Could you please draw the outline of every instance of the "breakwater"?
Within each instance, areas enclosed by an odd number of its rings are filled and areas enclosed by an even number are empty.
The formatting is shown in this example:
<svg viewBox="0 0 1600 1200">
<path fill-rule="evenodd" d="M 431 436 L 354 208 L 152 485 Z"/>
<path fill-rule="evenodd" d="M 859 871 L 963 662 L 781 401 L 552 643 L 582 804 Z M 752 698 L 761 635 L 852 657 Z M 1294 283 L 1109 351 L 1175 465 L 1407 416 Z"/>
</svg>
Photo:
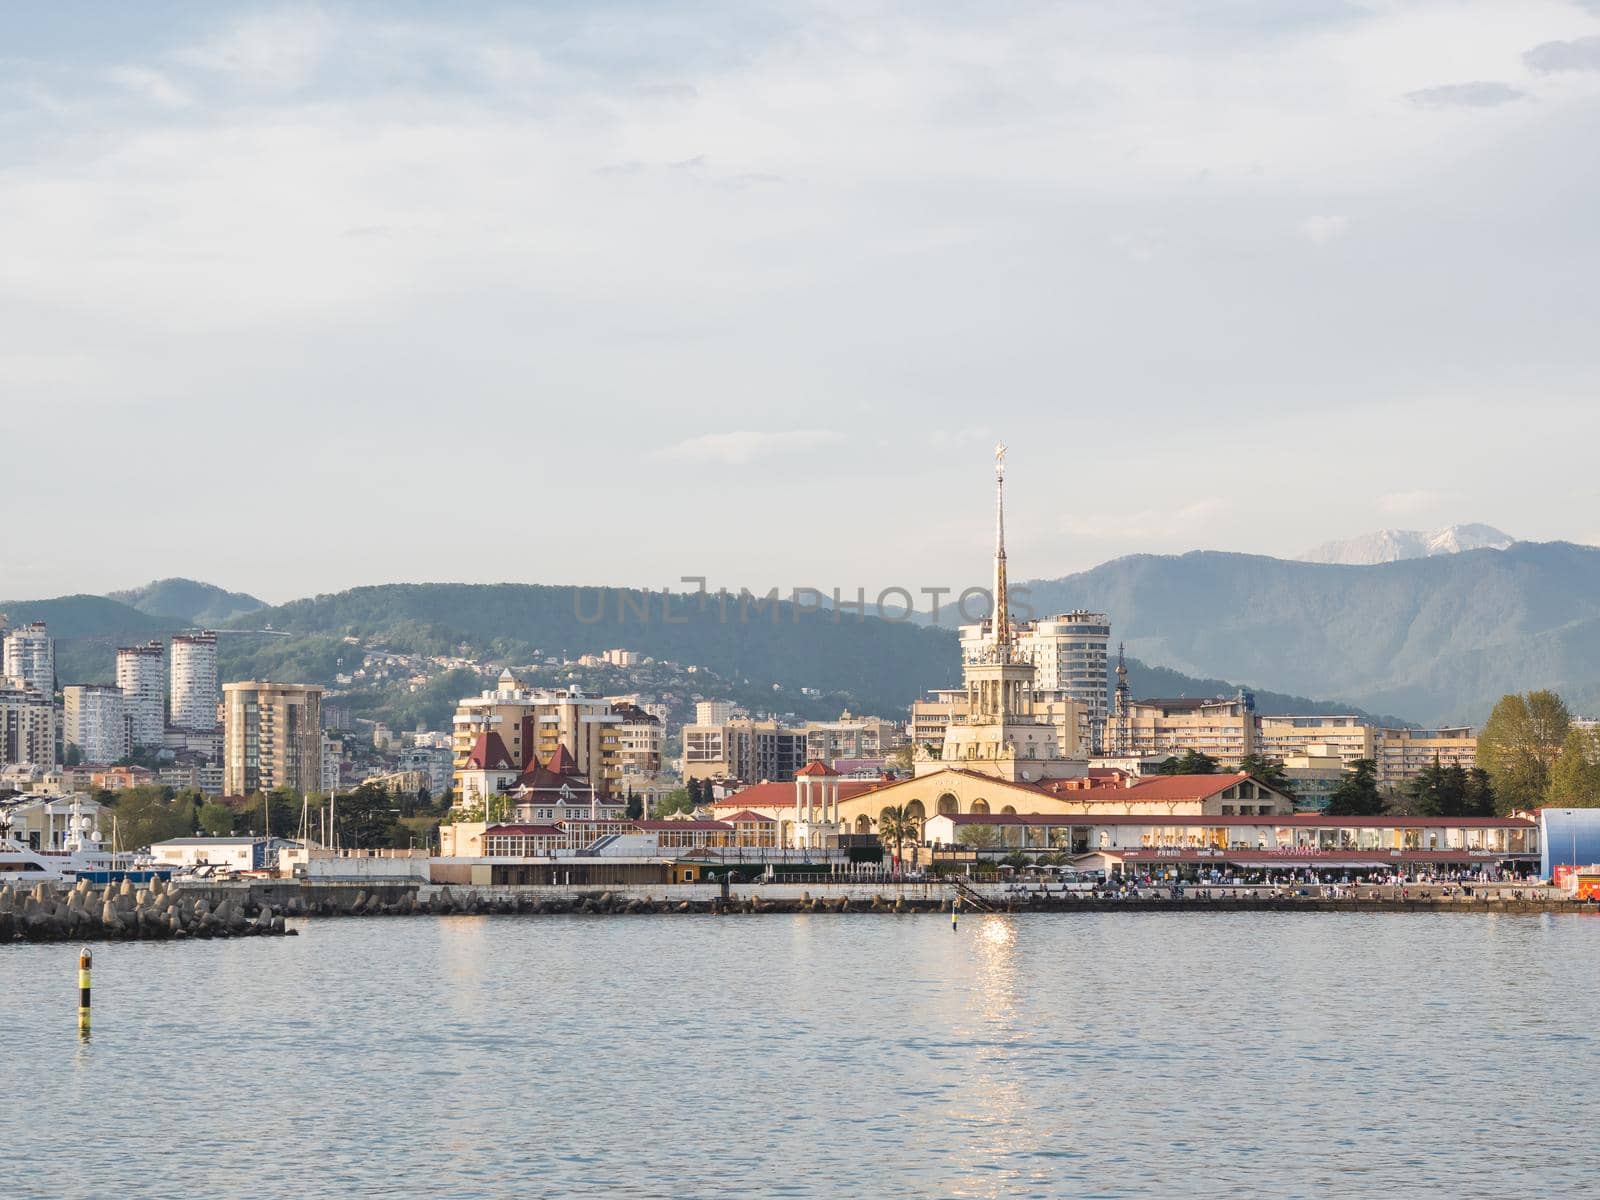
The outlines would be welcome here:
<svg viewBox="0 0 1600 1200">
<path fill-rule="evenodd" d="M 576 889 L 556 886 L 469 888 L 401 882 L 382 884 L 259 880 L 246 882 L 140 888 L 125 883 L 100 889 L 81 883 L 67 890 L 40 884 L 27 891 L 0 887 L 0 942 L 236 937 L 295 933 L 285 922 L 296 918 L 482 915 L 691 915 L 739 916 L 800 913 L 885 915 L 951 912 L 957 901 L 953 888 L 935 882 L 880 885 L 865 883 L 810 887 L 783 883 L 723 889 L 714 885 L 649 886 L 639 885 Z M 1256 891 L 1129 894 L 1021 891 L 968 887 L 960 904 L 960 912 L 1046 913 L 1127 912 L 1182 914 L 1245 912 L 1310 913 L 1564 913 L 1600 915 L 1600 906 L 1575 901 L 1544 889 L 1507 889 L 1471 896 L 1360 894 L 1337 897 Z"/>
<path fill-rule="evenodd" d="M 41 883 L 23 891 L 10 884 L 0 887 L 0 944 L 16 941 L 34 942 L 120 940 L 152 940 L 292 935 L 281 912 L 270 906 L 230 897 L 217 901 L 169 887 L 158 880 L 138 889 L 127 881 L 98 888 L 82 881 L 67 889 Z"/>
</svg>

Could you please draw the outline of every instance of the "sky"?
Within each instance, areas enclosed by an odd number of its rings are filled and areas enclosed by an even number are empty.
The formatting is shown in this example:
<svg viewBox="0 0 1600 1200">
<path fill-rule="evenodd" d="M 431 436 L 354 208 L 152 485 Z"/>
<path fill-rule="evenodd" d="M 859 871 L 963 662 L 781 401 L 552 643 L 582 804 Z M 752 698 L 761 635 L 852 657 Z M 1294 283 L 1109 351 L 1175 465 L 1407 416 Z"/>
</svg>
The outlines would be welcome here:
<svg viewBox="0 0 1600 1200">
<path fill-rule="evenodd" d="M 1524 539 L 1600 542 L 1600 342 L 1600 0 L 1054 0 L 473 4 L 92 4 L 64 1 L 0 9 L 0 424 L 10 519 L 0 523 L 0 598 L 100 592 L 183 574 L 273 600 L 404 579 L 600 584 L 913 589 L 983 580 L 992 528 L 991 446 L 1009 444 L 1007 531 L 1013 579 L 1054 577 L 1128 553 L 1219 549 L 1292 556 L 1333 537 L 1481 520 Z"/>
</svg>

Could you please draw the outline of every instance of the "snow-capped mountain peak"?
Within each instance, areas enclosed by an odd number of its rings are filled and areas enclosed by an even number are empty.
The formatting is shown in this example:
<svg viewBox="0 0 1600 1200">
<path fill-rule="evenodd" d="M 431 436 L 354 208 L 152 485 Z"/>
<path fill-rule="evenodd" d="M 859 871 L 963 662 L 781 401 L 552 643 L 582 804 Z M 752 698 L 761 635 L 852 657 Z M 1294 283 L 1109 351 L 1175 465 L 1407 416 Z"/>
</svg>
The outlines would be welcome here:
<svg viewBox="0 0 1600 1200">
<path fill-rule="evenodd" d="M 1516 540 L 1499 530 L 1485 524 L 1461 524 L 1434 531 L 1400 530 L 1388 529 L 1349 539 L 1328 542 L 1301 555 L 1301 561 L 1348 565 L 1366 565 L 1480 549 L 1505 549 Z"/>
</svg>

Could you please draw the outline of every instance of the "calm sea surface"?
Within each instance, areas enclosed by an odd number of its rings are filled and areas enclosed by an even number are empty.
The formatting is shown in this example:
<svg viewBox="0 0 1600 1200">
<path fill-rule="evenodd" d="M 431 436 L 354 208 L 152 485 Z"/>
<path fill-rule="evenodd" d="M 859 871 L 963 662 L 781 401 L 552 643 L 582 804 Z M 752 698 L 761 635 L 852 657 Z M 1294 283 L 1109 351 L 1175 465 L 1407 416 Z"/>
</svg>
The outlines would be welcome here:
<svg viewBox="0 0 1600 1200">
<path fill-rule="evenodd" d="M 1438 915 L 1091 914 L 966 917 L 953 935 L 946 917 L 803 916 L 578 918 L 476 917 L 313 921 L 299 938 L 95 947 L 93 1039 L 76 1038 L 76 946 L 0 949 L 1 1196 L 425 1195 L 784 1196 L 1575 1196 L 1600 1180 L 1600 918 Z"/>
</svg>

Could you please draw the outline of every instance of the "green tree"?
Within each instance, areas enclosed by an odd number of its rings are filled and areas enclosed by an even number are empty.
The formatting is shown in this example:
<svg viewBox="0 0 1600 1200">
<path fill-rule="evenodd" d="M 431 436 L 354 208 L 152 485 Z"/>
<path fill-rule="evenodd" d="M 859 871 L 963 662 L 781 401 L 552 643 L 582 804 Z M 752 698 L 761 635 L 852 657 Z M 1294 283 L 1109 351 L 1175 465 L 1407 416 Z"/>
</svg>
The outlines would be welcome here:
<svg viewBox="0 0 1600 1200">
<path fill-rule="evenodd" d="M 1351 769 L 1346 772 L 1331 797 L 1327 811 L 1328 815 L 1347 816 L 1364 816 L 1379 815 L 1385 811 L 1385 803 L 1376 785 L 1376 762 L 1371 759 L 1361 759 L 1354 762 Z"/>
<path fill-rule="evenodd" d="M 1295 794 L 1293 786 L 1286 774 L 1284 766 L 1280 761 L 1268 759 L 1258 754 L 1249 754 L 1242 757 L 1238 769 L 1259 783 L 1264 785 L 1292 798 Z"/>
<path fill-rule="evenodd" d="M 234 811 L 223 804 L 209 801 L 200 805 L 195 819 L 198 833 L 210 836 L 228 836 L 234 832 Z"/>
<path fill-rule="evenodd" d="M 897 860 L 901 857 L 904 844 L 908 841 L 915 842 L 920 840 L 922 831 L 921 823 L 914 814 L 904 805 L 885 807 L 880 813 L 877 832 L 880 840 L 895 845 Z"/>
<path fill-rule="evenodd" d="M 302 803 L 299 795 L 284 789 L 278 789 L 270 793 L 253 793 L 234 811 L 234 833 L 262 836 L 269 832 L 275 837 L 293 838 L 297 835 L 301 825 Z"/>
<path fill-rule="evenodd" d="M 1421 816 L 1450 817 L 1489 815 L 1492 811 L 1492 790 L 1488 788 L 1486 775 L 1476 781 L 1467 770 L 1457 765 L 1443 766 L 1436 755 L 1434 763 L 1403 784 L 1400 790 L 1408 813 Z M 1476 811 L 1487 804 L 1490 811 Z"/>
<path fill-rule="evenodd" d="M 633 791 L 631 785 L 626 791 L 626 816 L 631 820 L 640 819 L 643 815 L 643 802 L 641 797 Z"/>
<path fill-rule="evenodd" d="M 1537 807 L 1545 802 L 1550 786 L 1551 771 L 1571 729 L 1571 716 L 1564 701 L 1553 691 L 1541 690 L 1503 696 L 1496 704 L 1477 739 L 1476 763 L 1487 771 L 1502 808 L 1507 811 Z"/>
<path fill-rule="evenodd" d="M 692 812 L 695 804 L 687 788 L 677 788 L 657 801 L 653 815 L 658 819 L 672 816 L 678 813 Z"/>
<path fill-rule="evenodd" d="M 1595 734 L 1587 729 L 1573 727 L 1569 731 L 1550 770 L 1546 801 L 1551 807 L 1600 807 L 1600 749 Z"/>
<path fill-rule="evenodd" d="M 351 791 L 338 794 L 335 807 L 335 823 L 341 847 L 348 848 L 404 847 L 409 843 L 410 835 L 399 822 L 398 806 L 385 787 L 371 783 L 363 783 Z"/>
<path fill-rule="evenodd" d="M 1180 755 L 1169 757 L 1158 766 L 1157 773 L 1164 775 L 1189 775 L 1214 774 L 1218 772 L 1219 765 L 1216 759 L 1204 753 L 1191 748 L 1186 750 Z"/>
<path fill-rule="evenodd" d="M 111 801 L 111 813 L 101 817 L 102 835 L 108 837 L 115 833 L 116 848 L 127 850 L 144 849 L 157 842 L 192 834 L 194 814 L 193 806 L 186 802 L 174 802 L 162 787 L 139 786 L 109 794 Z"/>
<path fill-rule="evenodd" d="M 898 770 L 909 772 L 913 770 L 916 748 L 914 743 L 908 742 L 891 750 L 886 757 L 887 763 Z"/>
</svg>

